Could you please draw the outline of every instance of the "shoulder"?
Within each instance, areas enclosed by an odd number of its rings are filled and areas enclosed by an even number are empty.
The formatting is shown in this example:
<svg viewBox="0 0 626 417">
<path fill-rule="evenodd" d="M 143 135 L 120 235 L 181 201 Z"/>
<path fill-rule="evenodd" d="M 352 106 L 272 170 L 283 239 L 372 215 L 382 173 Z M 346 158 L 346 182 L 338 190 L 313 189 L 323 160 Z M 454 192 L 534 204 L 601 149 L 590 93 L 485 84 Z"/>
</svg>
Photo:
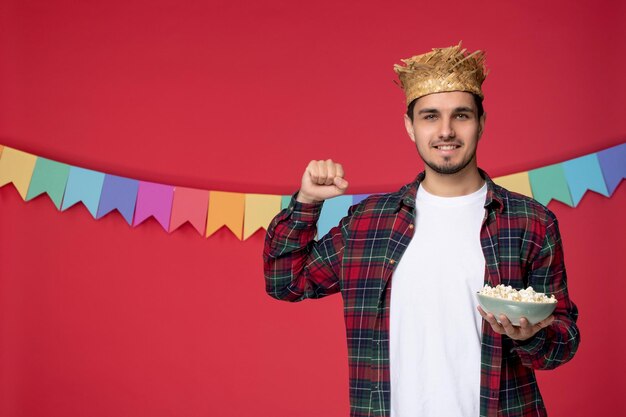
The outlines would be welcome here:
<svg viewBox="0 0 626 417">
<path fill-rule="evenodd" d="M 536 200 L 528 196 L 515 192 L 509 190 L 494 183 L 494 190 L 502 199 L 504 207 L 503 213 L 509 217 L 524 219 L 542 224 L 542 225 L 547 226 L 557 221 L 556 216 L 550 209 Z"/>
<path fill-rule="evenodd" d="M 356 215 L 367 215 L 388 213 L 395 212 L 409 185 L 409 184 L 403 186 L 397 191 L 389 193 L 377 193 L 371 194 L 350 207 L 350 213 L 354 213 Z"/>
</svg>

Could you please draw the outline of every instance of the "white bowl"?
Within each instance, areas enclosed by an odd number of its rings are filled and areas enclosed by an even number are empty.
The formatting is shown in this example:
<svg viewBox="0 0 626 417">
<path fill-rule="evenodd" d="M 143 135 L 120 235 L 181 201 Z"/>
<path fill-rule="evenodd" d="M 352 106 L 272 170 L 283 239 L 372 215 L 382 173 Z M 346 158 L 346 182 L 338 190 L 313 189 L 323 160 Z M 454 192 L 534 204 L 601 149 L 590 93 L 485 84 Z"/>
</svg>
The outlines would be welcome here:
<svg viewBox="0 0 626 417">
<path fill-rule="evenodd" d="M 525 317 L 532 326 L 550 316 L 556 307 L 556 302 L 545 303 L 533 302 L 524 302 L 508 300 L 484 295 L 477 293 L 478 300 L 480 305 L 485 312 L 493 314 L 499 323 L 499 315 L 504 314 L 510 320 L 513 325 L 519 326 L 519 322 L 520 318 Z"/>
</svg>

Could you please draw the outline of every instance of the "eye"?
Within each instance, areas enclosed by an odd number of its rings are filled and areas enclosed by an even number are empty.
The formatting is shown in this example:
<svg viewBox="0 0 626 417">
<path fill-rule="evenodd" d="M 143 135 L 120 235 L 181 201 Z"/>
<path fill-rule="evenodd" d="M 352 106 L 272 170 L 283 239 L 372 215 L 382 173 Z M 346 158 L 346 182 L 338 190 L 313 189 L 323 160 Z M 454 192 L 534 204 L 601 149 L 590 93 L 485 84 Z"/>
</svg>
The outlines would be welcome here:
<svg viewBox="0 0 626 417">
<path fill-rule="evenodd" d="M 458 119 L 469 119 L 469 116 L 467 114 L 461 113 L 459 114 L 457 114 L 456 117 Z"/>
<path fill-rule="evenodd" d="M 424 116 L 424 120 L 433 120 L 437 117 L 433 114 L 428 114 Z"/>
</svg>

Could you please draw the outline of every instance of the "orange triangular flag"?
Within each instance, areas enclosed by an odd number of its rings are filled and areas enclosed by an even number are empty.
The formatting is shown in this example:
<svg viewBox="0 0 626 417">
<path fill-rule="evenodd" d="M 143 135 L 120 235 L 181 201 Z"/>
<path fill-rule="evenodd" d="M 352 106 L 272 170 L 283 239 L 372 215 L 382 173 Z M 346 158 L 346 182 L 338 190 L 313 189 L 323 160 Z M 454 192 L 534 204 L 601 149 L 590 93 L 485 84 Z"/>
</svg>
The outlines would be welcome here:
<svg viewBox="0 0 626 417">
<path fill-rule="evenodd" d="M 210 191 L 209 200 L 206 234 L 207 238 L 223 226 L 227 226 L 238 239 L 242 239 L 245 199 L 245 194 L 228 192 Z"/>
</svg>

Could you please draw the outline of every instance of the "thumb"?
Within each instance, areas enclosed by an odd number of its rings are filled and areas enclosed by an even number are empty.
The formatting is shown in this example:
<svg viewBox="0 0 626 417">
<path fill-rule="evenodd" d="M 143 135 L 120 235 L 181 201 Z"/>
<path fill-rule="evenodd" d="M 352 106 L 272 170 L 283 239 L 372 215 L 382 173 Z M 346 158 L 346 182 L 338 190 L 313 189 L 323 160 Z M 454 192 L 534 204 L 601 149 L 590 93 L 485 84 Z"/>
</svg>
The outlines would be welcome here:
<svg viewBox="0 0 626 417">
<path fill-rule="evenodd" d="M 348 187 L 349 183 L 347 181 L 340 177 L 335 177 L 334 180 L 334 185 L 336 185 L 341 191 L 345 191 Z"/>
</svg>

